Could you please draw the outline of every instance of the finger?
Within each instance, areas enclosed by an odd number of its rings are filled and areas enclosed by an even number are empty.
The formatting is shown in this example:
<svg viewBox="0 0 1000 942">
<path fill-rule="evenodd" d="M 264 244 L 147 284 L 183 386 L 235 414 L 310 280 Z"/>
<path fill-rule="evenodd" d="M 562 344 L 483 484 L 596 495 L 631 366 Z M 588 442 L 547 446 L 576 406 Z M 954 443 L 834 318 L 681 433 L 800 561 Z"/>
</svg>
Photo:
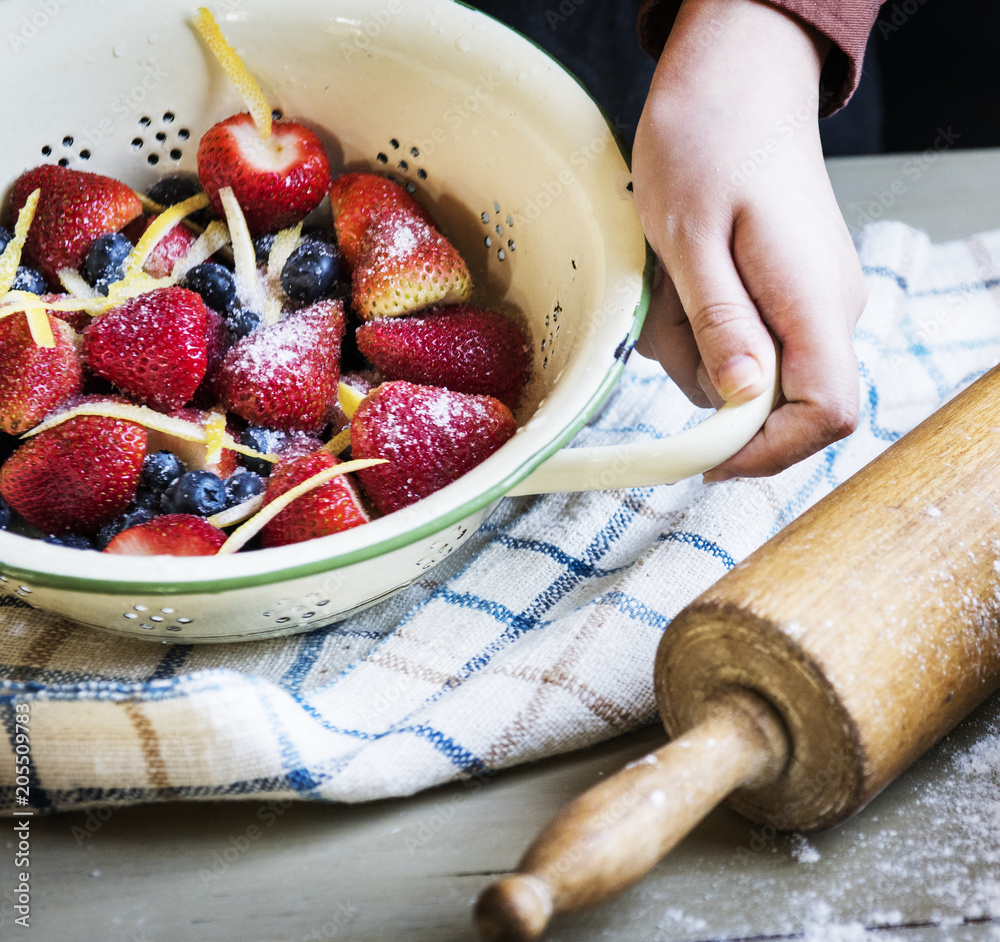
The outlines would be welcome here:
<svg viewBox="0 0 1000 942">
<path fill-rule="evenodd" d="M 649 308 L 636 348 L 642 355 L 658 360 L 668 374 L 693 404 L 706 408 L 712 405 L 699 383 L 697 371 L 701 358 L 689 323 L 670 277 L 664 271 L 661 277 L 655 281 L 651 294 Z"/>
<path fill-rule="evenodd" d="M 730 253 L 730 240 L 726 238 L 713 239 L 709 236 L 692 240 L 678 254 L 678 264 L 668 262 L 679 299 L 690 323 L 694 339 L 712 386 L 724 401 L 738 403 L 748 401 L 764 392 L 775 370 L 774 346 L 755 305 L 744 286 Z"/>
</svg>

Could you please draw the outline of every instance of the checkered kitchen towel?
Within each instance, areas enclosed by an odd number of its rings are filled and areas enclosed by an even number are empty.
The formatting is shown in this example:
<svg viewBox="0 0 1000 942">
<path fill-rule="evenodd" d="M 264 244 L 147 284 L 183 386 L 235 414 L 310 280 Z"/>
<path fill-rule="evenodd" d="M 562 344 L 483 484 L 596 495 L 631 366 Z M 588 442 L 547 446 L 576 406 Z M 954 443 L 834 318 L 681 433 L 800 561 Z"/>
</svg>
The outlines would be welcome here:
<svg viewBox="0 0 1000 942">
<path fill-rule="evenodd" d="M 167 647 L 110 636 L 38 613 L 9 598 L 0 610 L 0 806 L 13 808 L 15 721 L 22 703 L 30 704 L 31 801 L 42 810 L 159 800 L 261 796 L 356 801 L 409 794 L 423 788 L 585 746 L 655 721 L 652 668 L 656 643 L 676 612 L 741 559 L 1000 358 L 1000 230 L 940 246 L 900 224 L 884 223 L 865 230 L 859 248 L 870 285 L 870 305 L 856 332 L 865 410 L 857 433 L 775 478 L 507 500 L 470 544 L 409 590 L 340 625 L 296 637 L 235 645 Z M 669 434 L 699 417 L 655 366 L 635 356 L 608 405 L 578 439 L 596 445 Z"/>
</svg>

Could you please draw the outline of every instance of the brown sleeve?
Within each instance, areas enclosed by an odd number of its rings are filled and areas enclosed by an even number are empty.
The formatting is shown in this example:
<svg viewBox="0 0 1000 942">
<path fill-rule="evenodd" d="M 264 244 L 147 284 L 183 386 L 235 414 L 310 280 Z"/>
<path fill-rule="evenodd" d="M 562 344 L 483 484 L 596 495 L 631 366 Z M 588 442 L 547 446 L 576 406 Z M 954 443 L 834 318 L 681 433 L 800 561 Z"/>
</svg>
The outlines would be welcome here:
<svg viewBox="0 0 1000 942">
<path fill-rule="evenodd" d="M 860 79 L 862 62 L 867 38 L 876 19 L 882 0 L 826 0 L 767 0 L 772 4 L 793 14 L 829 38 L 834 44 L 827 58 L 821 77 L 821 116 L 827 116 L 842 107 L 852 95 Z M 660 56 L 682 0 L 643 0 L 638 15 L 637 26 L 641 47 L 655 58 Z"/>
</svg>

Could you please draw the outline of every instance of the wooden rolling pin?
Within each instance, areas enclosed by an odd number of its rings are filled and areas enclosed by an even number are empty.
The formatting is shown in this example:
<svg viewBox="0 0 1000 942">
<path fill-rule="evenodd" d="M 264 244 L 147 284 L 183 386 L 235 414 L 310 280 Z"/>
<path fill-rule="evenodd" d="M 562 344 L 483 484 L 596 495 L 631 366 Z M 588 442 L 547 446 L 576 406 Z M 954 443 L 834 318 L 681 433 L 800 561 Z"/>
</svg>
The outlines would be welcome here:
<svg viewBox="0 0 1000 942">
<path fill-rule="evenodd" d="M 596 905 L 636 882 L 722 799 L 752 821 L 782 829 L 807 830 L 835 825 L 855 813 L 1000 685 L 1000 366 L 988 373 L 761 547 L 678 615 L 662 638 L 655 665 L 656 696 L 671 742 L 598 785 L 563 809 L 530 846 L 513 874 L 488 887 L 477 902 L 475 916 L 482 936 L 493 941 L 538 938 L 554 913 Z"/>
</svg>

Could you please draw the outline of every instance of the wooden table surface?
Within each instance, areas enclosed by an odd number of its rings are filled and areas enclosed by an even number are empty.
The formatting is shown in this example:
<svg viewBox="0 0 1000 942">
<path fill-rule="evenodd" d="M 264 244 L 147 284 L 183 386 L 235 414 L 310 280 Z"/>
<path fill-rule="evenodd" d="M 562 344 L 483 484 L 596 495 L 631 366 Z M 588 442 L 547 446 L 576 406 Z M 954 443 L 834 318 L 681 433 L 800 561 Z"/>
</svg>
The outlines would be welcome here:
<svg viewBox="0 0 1000 942">
<path fill-rule="evenodd" d="M 28 931 L 12 924 L 12 866 L 0 867 L 0 939 L 104 942 L 389 940 L 436 942 L 473 939 L 469 905 L 490 879 L 511 869 L 536 832 L 566 800 L 664 740 L 661 730 L 650 728 L 589 750 L 504 772 L 486 783 L 445 787 L 408 799 L 353 806 L 294 805 L 287 808 L 254 801 L 154 806 L 36 818 L 32 826 L 32 920 Z M 726 810 L 717 810 L 638 887 L 601 909 L 556 920 L 547 938 L 578 942 L 773 939 L 933 941 L 1000 938 L 1000 784 L 993 764 L 992 792 L 953 794 L 954 754 L 1000 729 L 1000 700 L 995 698 L 851 821 L 831 832 L 805 837 L 764 833 Z M 942 240 L 1000 226 L 1000 149 L 833 160 L 829 170 L 851 230 L 877 219 L 903 219 Z"/>
</svg>

